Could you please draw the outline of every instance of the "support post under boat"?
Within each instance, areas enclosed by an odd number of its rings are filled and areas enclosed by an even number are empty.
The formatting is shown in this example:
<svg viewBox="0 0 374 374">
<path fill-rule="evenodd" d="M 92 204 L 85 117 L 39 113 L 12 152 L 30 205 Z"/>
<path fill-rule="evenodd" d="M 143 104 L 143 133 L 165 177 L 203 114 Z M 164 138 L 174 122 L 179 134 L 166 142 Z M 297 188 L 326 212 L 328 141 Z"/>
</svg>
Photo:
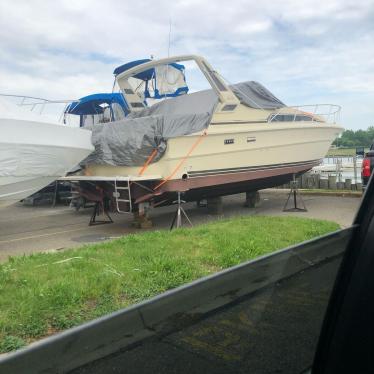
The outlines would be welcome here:
<svg viewBox="0 0 374 374">
<path fill-rule="evenodd" d="M 283 208 L 283 212 L 307 212 L 307 210 L 304 202 L 298 190 L 298 185 L 296 180 L 296 176 L 294 173 L 293 177 L 293 181 L 290 182 L 291 188 L 287 199 L 285 204 Z M 294 206 L 290 208 L 287 208 L 289 202 L 292 197 L 293 201 Z M 298 206 L 298 201 L 301 202 L 302 207 Z"/>
<path fill-rule="evenodd" d="M 182 227 L 182 217 L 183 215 L 190 225 L 192 227 L 193 225 L 183 207 L 181 205 L 187 201 L 182 200 L 181 197 L 181 193 L 179 190 L 177 193 L 177 200 L 173 201 L 174 205 L 176 203 L 177 205 L 177 209 L 174 216 L 170 229 L 171 231 L 174 227 L 178 228 Z"/>
<path fill-rule="evenodd" d="M 151 228 L 153 225 L 152 221 L 149 217 L 149 212 L 150 208 L 149 203 L 139 203 L 138 205 L 137 203 L 137 208 L 133 213 L 133 220 L 132 225 L 133 227 L 142 229 Z"/>
<path fill-rule="evenodd" d="M 223 215 L 223 204 L 222 197 L 220 196 L 216 197 L 212 197 L 207 199 L 207 204 L 208 210 L 210 214 L 219 215 Z"/>
<path fill-rule="evenodd" d="M 94 207 L 94 209 L 89 222 L 89 226 L 90 226 L 113 223 L 113 221 L 108 211 L 107 203 L 103 200 L 104 201 L 96 201 Z M 97 220 L 97 217 L 101 214 L 107 217 L 107 220 Z"/>
<path fill-rule="evenodd" d="M 260 204 L 260 196 L 259 191 L 247 191 L 245 200 L 244 207 L 251 208 L 255 208 L 259 206 Z"/>
</svg>

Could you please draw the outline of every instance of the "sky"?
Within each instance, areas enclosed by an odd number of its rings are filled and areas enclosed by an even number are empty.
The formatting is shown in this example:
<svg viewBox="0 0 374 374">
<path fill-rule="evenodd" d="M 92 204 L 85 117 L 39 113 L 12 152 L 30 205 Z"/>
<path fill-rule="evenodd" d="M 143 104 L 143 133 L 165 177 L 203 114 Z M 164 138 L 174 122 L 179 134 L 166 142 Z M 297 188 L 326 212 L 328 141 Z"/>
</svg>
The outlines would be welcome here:
<svg viewBox="0 0 374 374">
<path fill-rule="evenodd" d="M 168 55 L 197 54 L 204 56 L 230 83 L 248 80 L 260 81 L 287 105 L 330 103 L 342 106 L 341 124 L 347 129 L 364 129 L 374 125 L 374 0 L 230 0 L 217 0 L 213 1 L 193 0 L 153 1 L 103 0 L 0 0 L 0 93 L 28 95 L 53 99 L 75 99 L 95 92 L 110 92 L 113 84 L 113 71 L 115 67 L 131 60 L 150 57 L 161 58 Z M 196 73 L 186 80 L 193 86 L 200 88 Z M 170 24 L 171 28 L 169 51 L 169 36 Z"/>
</svg>

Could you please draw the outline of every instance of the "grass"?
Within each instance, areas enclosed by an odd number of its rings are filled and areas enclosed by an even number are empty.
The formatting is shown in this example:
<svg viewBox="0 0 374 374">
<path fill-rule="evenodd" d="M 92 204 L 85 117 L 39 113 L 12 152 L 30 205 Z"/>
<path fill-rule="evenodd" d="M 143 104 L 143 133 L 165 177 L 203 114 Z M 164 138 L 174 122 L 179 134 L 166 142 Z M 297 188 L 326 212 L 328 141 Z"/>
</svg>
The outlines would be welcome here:
<svg viewBox="0 0 374 374">
<path fill-rule="evenodd" d="M 299 191 L 303 194 L 307 195 L 308 194 L 317 194 L 315 195 L 322 194 L 327 194 L 342 196 L 349 196 L 347 195 L 354 196 L 362 196 L 362 192 L 361 190 L 357 190 L 337 189 L 299 189 Z"/>
<path fill-rule="evenodd" d="M 330 148 L 326 156 L 328 157 L 329 155 L 330 157 L 337 156 L 335 157 L 341 156 L 345 157 L 346 156 L 352 156 L 356 155 L 356 148 Z M 365 152 L 367 152 L 369 149 L 370 148 L 365 148 Z"/>
<path fill-rule="evenodd" d="M 4 352 L 16 349 L 38 338 L 49 335 L 135 303 L 203 276 L 273 251 L 339 229 L 338 225 L 332 222 L 292 217 L 242 217 L 205 224 L 191 229 L 180 229 L 172 232 L 158 231 L 129 235 L 113 241 L 69 250 L 59 253 L 40 253 L 29 256 L 15 257 L 0 266 L 0 350 Z"/>
</svg>

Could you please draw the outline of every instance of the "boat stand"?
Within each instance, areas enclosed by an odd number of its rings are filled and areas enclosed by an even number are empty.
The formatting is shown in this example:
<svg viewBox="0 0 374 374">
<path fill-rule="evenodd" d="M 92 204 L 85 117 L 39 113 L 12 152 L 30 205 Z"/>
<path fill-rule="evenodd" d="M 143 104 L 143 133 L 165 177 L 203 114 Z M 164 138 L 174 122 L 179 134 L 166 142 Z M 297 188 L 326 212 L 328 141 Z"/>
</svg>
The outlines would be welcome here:
<svg viewBox="0 0 374 374">
<path fill-rule="evenodd" d="M 173 219 L 170 229 L 171 231 L 174 227 L 178 228 L 182 227 L 182 215 L 184 216 L 192 228 L 193 225 L 185 211 L 183 207 L 181 205 L 187 201 L 181 200 L 181 192 L 177 191 L 178 196 L 177 200 L 173 201 L 173 204 L 178 204 L 178 207 Z"/>
<path fill-rule="evenodd" d="M 105 208 L 105 204 L 99 201 L 98 200 L 95 204 L 92 216 L 91 217 L 89 222 L 89 226 L 93 226 L 97 225 L 113 223 L 113 221 L 107 210 Z M 96 218 L 100 215 L 101 211 L 103 215 L 104 215 L 109 219 L 107 220 L 102 220 L 98 221 Z"/>
<path fill-rule="evenodd" d="M 56 206 L 57 201 L 58 197 L 58 189 L 59 183 L 57 179 L 55 182 L 54 197 L 53 195 L 52 207 L 55 208 Z"/>
<path fill-rule="evenodd" d="M 286 202 L 283 208 L 283 212 L 307 212 L 307 210 L 304 202 L 299 192 L 297 186 L 297 182 L 294 174 L 293 179 L 294 180 L 290 182 L 290 184 L 291 188 Z M 287 208 L 289 202 L 292 196 L 293 198 L 293 204 L 294 206 L 290 208 Z M 296 204 L 298 199 L 301 203 L 303 207 L 300 207 Z"/>
</svg>

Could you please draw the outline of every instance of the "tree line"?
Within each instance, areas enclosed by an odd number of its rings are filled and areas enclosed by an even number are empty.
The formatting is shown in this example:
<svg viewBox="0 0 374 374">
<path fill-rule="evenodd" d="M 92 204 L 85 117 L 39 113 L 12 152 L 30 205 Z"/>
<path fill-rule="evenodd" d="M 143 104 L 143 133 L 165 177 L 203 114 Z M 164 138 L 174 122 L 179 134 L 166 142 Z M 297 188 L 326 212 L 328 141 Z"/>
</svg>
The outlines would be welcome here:
<svg viewBox="0 0 374 374">
<path fill-rule="evenodd" d="M 374 141 L 374 126 L 370 126 L 367 130 L 356 130 L 358 131 L 350 130 L 345 130 L 340 137 L 337 138 L 332 144 L 338 147 L 353 147 L 360 146 L 369 147 Z"/>
</svg>

